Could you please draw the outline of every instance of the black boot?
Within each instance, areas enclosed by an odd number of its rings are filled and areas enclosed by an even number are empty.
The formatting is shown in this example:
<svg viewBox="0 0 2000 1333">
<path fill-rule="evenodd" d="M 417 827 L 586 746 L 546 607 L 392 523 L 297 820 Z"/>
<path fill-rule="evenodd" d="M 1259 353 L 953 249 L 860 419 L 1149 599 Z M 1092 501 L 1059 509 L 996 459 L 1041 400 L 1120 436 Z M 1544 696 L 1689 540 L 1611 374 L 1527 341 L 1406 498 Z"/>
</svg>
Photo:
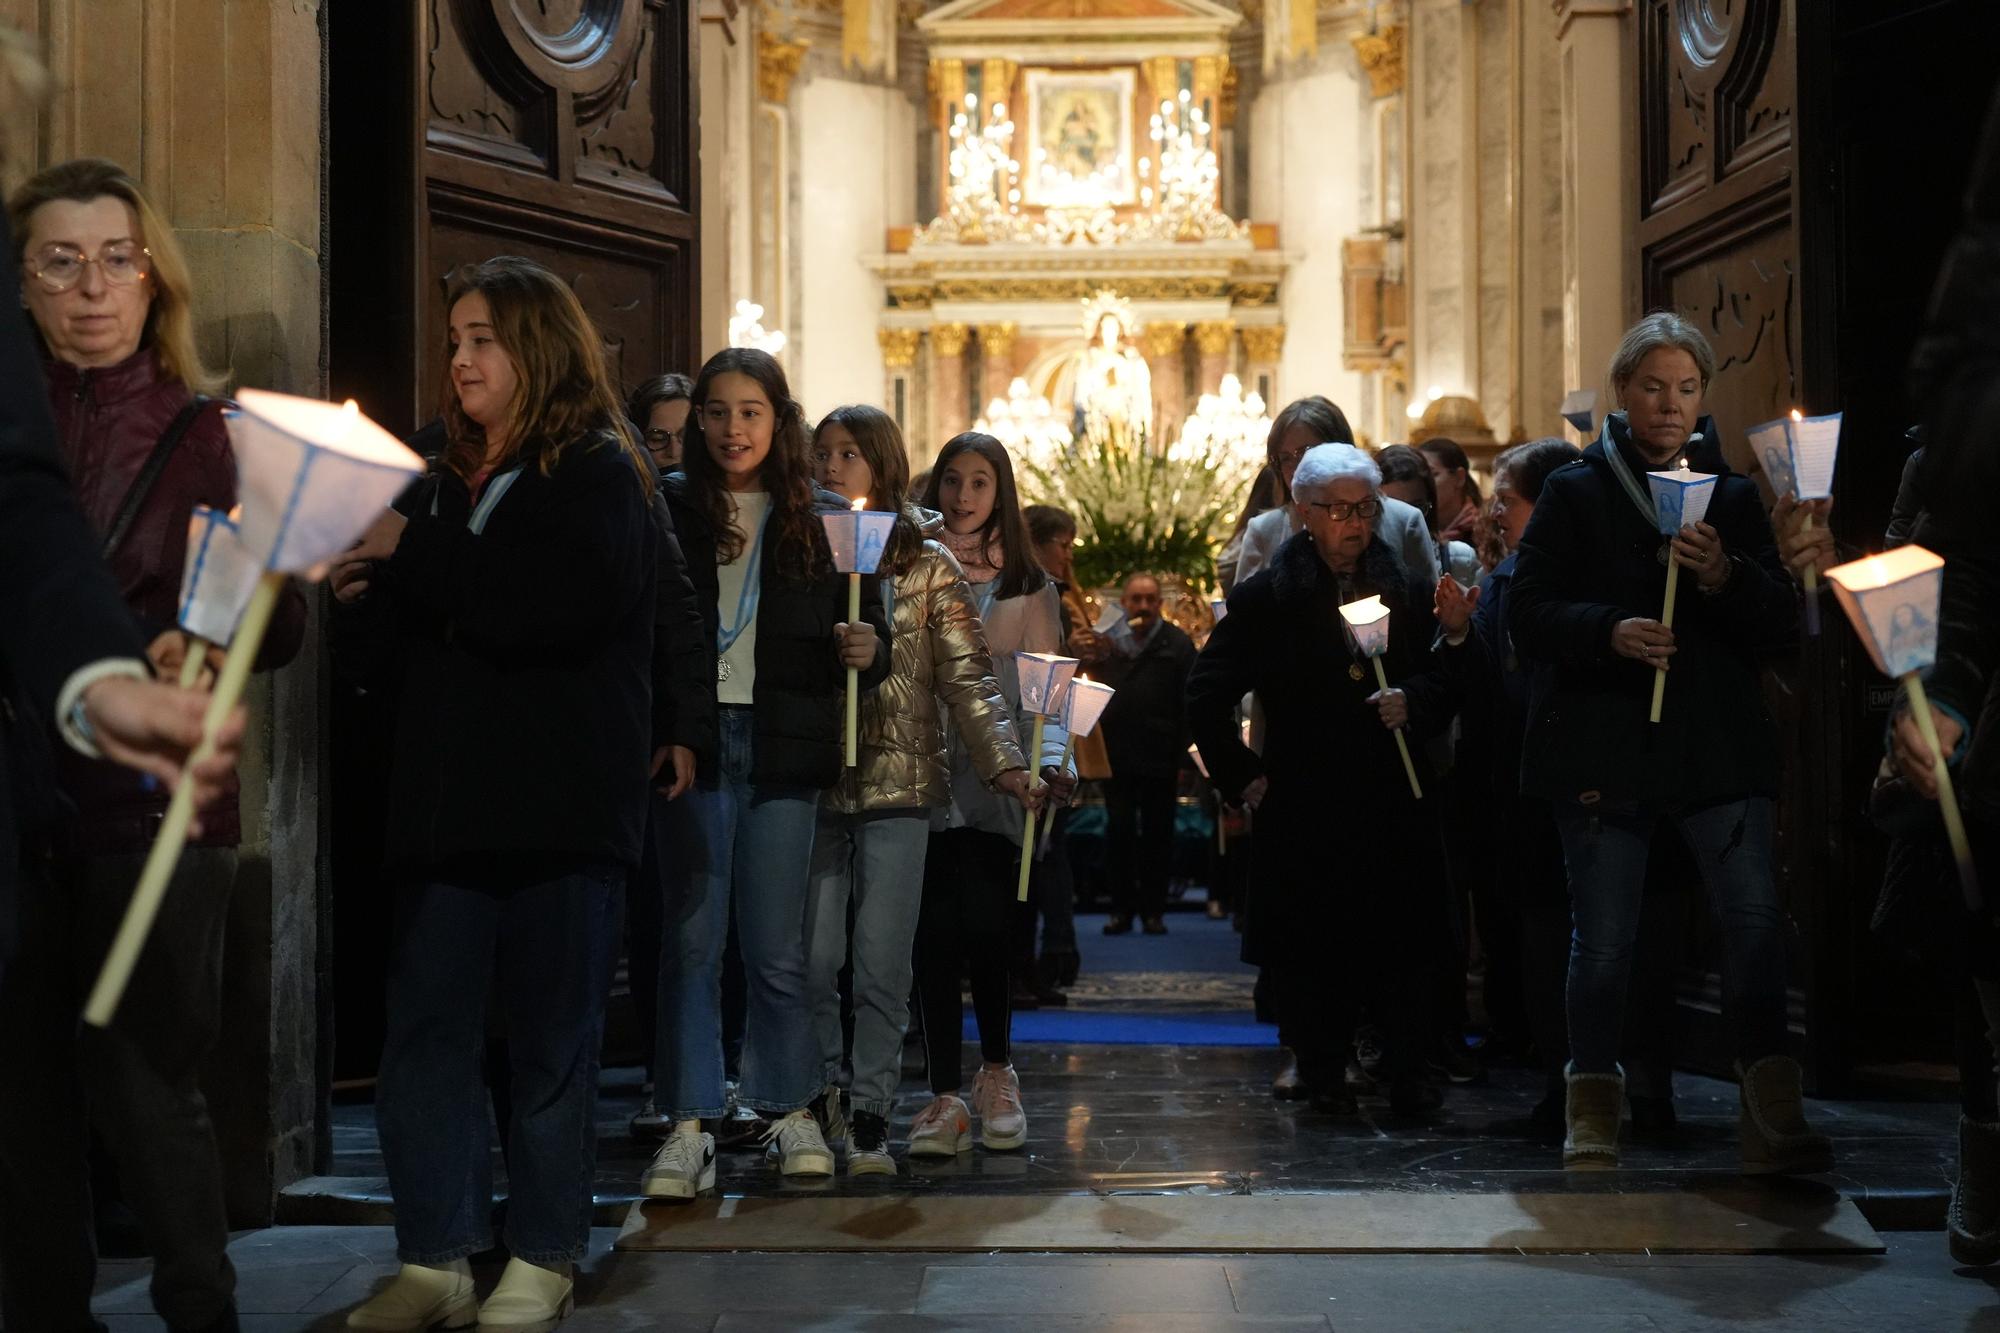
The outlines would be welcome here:
<svg viewBox="0 0 2000 1333">
<path fill-rule="evenodd" d="M 1959 1168 L 1950 1199 L 1948 1215 L 1948 1244 L 1951 1257 L 1964 1266 L 1985 1266 L 2000 1260 L 2000 1124 L 1981 1123 L 1962 1116 L 1959 1125 Z"/>
</svg>

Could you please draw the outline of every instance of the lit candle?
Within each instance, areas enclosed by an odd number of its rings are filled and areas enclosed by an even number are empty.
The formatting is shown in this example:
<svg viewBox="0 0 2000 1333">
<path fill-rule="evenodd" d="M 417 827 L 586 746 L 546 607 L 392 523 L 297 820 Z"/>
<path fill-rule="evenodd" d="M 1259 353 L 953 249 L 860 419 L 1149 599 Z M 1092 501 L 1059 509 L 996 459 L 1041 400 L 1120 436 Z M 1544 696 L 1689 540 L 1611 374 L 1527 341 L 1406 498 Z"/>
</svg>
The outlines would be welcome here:
<svg viewBox="0 0 2000 1333">
<path fill-rule="evenodd" d="M 243 609 L 203 721 L 203 737 L 188 759 L 189 769 L 213 756 L 218 730 L 239 701 L 287 576 L 319 580 L 332 558 L 349 547 L 423 466 L 421 459 L 362 413 L 351 399 L 345 406 L 246 388 L 225 418 L 237 464 L 242 501 L 238 537 L 262 571 Z M 100 1027 L 110 1024 L 140 954 L 186 840 L 193 814 L 193 783 L 184 781 L 176 790 L 85 1009 L 85 1021 Z M 191 639 L 190 657 L 201 644 Z"/>
<path fill-rule="evenodd" d="M 1371 660 L 1380 690 L 1385 693 L 1390 689 L 1382 659 L 1388 648 L 1392 614 L 1378 595 L 1341 605 L 1340 610 L 1349 627 L 1358 650 Z M 1403 729 L 1399 726 L 1393 733 L 1414 799 L 1422 799 L 1422 791 Z"/>
<path fill-rule="evenodd" d="M 1676 603 L 1679 563 L 1672 550 L 1671 543 L 1683 527 L 1700 523 L 1704 518 L 1717 482 L 1717 475 L 1691 472 L 1682 458 L 1674 470 L 1647 473 L 1647 482 L 1654 503 L 1658 530 L 1667 541 L 1667 576 L 1662 623 L 1669 630 L 1673 626 Z M 1663 656 L 1654 663 L 1656 669 L 1649 718 L 1656 725 L 1661 719 L 1666 678 L 1666 660 Z"/>
<path fill-rule="evenodd" d="M 845 766 L 850 768 L 858 766 L 858 669 L 850 665 L 847 670 L 845 709 Z M 849 573 L 848 621 L 850 626 L 860 620 L 861 609 L 860 605 L 862 588 L 860 571 L 856 569 Z M 852 509 L 858 517 L 865 509 L 866 497 L 853 500 Z"/>
<path fill-rule="evenodd" d="M 1071 684 L 1080 660 L 1045 653 L 1017 652 L 1015 658 L 1022 708 L 1032 712 L 1031 743 L 1026 756 L 1031 790 L 1038 783 L 1039 759 L 1044 742 L 1046 720 L 1063 709 L 1072 691 Z M 1036 811 L 1031 807 L 1026 813 L 1017 880 L 1017 901 L 1027 902 L 1030 870 L 1035 848 Z"/>
<path fill-rule="evenodd" d="M 1817 571 L 1809 564 L 1803 575 L 1805 625 L 1809 635 L 1817 637 L 1821 630 L 1817 604 L 1818 584 Z M 1802 532 L 1811 530 L 1813 521 L 1811 512 L 1807 511 L 1803 516 L 1801 528 Z M 1803 413 L 1795 407 L 1789 414 L 1795 430 L 1797 425 L 1803 421 Z"/>
</svg>

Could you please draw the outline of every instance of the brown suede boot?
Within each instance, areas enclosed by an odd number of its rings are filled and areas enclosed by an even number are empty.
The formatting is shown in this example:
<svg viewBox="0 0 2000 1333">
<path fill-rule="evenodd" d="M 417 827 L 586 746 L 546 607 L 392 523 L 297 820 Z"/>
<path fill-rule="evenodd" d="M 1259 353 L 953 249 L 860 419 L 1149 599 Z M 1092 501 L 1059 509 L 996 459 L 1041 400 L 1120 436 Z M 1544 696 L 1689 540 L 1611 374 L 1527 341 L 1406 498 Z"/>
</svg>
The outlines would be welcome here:
<svg viewBox="0 0 2000 1333">
<path fill-rule="evenodd" d="M 1618 1164 L 1618 1134 L 1623 1111 L 1624 1081 L 1622 1070 L 1611 1073 L 1585 1073 L 1577 1071 L 1572 1063 L 1565 1072 L 1567 1088 L 1566 1111 L 1567 1134 L 1562 1155 L 1565 1170 L 1614 1170 Z"/>
<path fill-rule="evenodd" d="M 1959 1125 L 1959 1163 L 1948 1212 L 1948 1247 L 1953 1260 L 1965 1266 L 1984 1266 L 2000 1261 L 2000 1124 L 1978 1122 L 1962 1116 Z"/>
<path fill-rule="evenodd" d="M 1813 1174 L 1832 1170 L 1833 1154 L 1830 1139 L 1812 1130 L 1804 1117 L 1801 1067 L 1788 1056 L 1767 1056 L 1746 1067 L 1737 1064 L 1740 1086 L 1739 1136 L 1742 1174 Z"/>
</svg>

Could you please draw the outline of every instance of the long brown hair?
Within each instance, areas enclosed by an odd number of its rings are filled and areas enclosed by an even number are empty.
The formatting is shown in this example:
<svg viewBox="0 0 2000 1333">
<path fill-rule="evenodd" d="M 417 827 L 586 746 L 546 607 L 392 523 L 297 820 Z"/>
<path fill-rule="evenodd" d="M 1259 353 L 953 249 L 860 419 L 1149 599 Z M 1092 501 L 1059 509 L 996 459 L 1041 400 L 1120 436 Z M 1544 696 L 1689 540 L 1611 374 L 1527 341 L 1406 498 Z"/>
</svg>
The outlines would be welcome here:
<svg viewBox="0 0 2000 1333">
<path fill-rule="evenodd" d="M 1008 452 L 998 439 L 986 433 L 967 431 L 952 438 L 941 449 L 930 471 L 930 479 L 921 503 L 927 508 L 940 509 L 939 484 L 947 464 L 966 452 L 977 454 L 992 466 L 997 480 L 994 507 L 980 534 L 989 543 L 997 534 L 1001 550 L 1001 568 L 996 597 L 1004 599 L 1036 592 L 1049 582 L 1034 555 Z"/>
<path fill-rule="evenodd" d="M 149 260 L 147 281 L 152 297 L 141 338 L 141 346 L 154 349 L 165 372 L 193 392 L 214 392 L 227 378 L 204 367 L 194 337 L 191 274 L 173 229 L 154 208 L 138 182 L 118 164 L 102 158 L 80 158 L 47 167 L 26 181 L 7 201 L 17 267 L 23 263 L 33 214 L 44 205 L 59 200 L 87 204 L 102 197 L 116 198 L 132 210 Z"/>
<path fill-rule="evenodd" d="M 1282 502 L 1289 502 L 1291 498 L 1278 456 L 1284 438 L 1294 426 L 1303 426 L 1313 434 L 1316 443 L 1355 443 L 1354 433 L 1342 410 L 1330 400 L 1320 395 L 1311 395 L 1294 401 L 1284 407 L 1274 420 L 1267 437 L 1266 450 L 1268 467 L 1278 484 Z"/>
<path fill-rule="evenodd" d="M 874 478 L 868 503 L 876 510 L 895 512 L 899 516 L 882 557 L 880 572 L 893 576 L 907 571 L 923 548 L 924 536 L 910 512 L 908 459 L 904 440 L 893 418 L 878 408 L 866 405 L 848 405 L 832 410 L 815 425 L 811 448 L 817 452 L 823 432 L 831 425 L 846 429 Z"/>
<path fill-rule="evenodd" d="M 757 348 L 729 348 L 715 354 L 702 366 L 693 386 L 687 441 L 682 462 L 689 504 L 706 518 L 715 535 L 719 561 L 726 564 L 741 557 L 745 542 L 732 523 L 732 506 L 718 466 L 710 455 L 702 422 L 705 405 L 719 375 L 741 373 L 756 382 L 773 408 L 773 438 L 759 475 L 771 499 L 771 518 L 778 539 L 771 568 L 792 579 L 803 580 L 831 571 L 831 558 L 815 504 L 802 409 L 790 393 L 784 370 L 771 355 Z"/>
<path fill-rule="evenodd" d="M 498 458 L 488 460 L 484 428 L 464 413 L 451 377 L 452 345 L 448 331 L 440 410 L 446 433 L 445 466 L 468 481 L 490 463 L 498 471 L 531 459 L 544 477 L 551 474 L 565 452 L 579 441 L 607 435 L 614 439 L 648 496 L 653 488 L 655 470 L 624 421 L 623 407 L 611 385 L 600 336 L 569 286 L 539 263 L 517 256 L 500 256 L 454 269 L 447 282 L 446 316 L 463 298 L 476 292 L 487 300 L 495 341 L 512 364 L 519 383 L 508 406 L 511 419 L 506 445 Z"/>
</svg>

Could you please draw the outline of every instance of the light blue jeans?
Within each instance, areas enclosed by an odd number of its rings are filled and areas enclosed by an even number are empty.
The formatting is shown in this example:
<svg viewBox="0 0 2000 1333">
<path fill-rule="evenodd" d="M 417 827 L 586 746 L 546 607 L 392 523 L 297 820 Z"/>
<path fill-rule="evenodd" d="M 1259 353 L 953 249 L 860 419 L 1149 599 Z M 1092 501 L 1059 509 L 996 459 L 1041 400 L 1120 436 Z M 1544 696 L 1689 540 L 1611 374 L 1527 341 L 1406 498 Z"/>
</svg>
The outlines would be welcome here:
<svg viewBox="0 0 2000 1333">
<path fill-rule="evenodd" d="M 746 977 L 747 1001 L 740 1102 L 766 1114 L 783 1114 L 804 1107 L 819 1091 L 821 1067 L 811 1032 L 806 976 L 806 906 L 818 792 L 810 787 L 752 786 L 753 716 L 748 709 L 722 708 L 718 770 L 698 780 L 695 788 L 662 809 L 668 857 L 660 975 L 656 1068 L 658 1107 L 673 1118 L 719 1119 L 727 1112 L 721 1022 L 721 963 L 732 910 Z"/>
<path fill-rule="evenodd" d="M 928 812 L 918 808 L 848 815 L 820 809 L 807 911 L 809 960 L 808 975 L 813 1034 L 821 1054 L 825 1083 L 836 1082 L 844 1054 L 838 976 L 849 955 L 848 908 L 854 905 L 852 936 L 854 1039 L 851 1095 L 854 1109 L 888 1117 L 900 1078 L 902 1044 L 907 1025 L 913 954 L 929 835 Z"/>
</svg>

